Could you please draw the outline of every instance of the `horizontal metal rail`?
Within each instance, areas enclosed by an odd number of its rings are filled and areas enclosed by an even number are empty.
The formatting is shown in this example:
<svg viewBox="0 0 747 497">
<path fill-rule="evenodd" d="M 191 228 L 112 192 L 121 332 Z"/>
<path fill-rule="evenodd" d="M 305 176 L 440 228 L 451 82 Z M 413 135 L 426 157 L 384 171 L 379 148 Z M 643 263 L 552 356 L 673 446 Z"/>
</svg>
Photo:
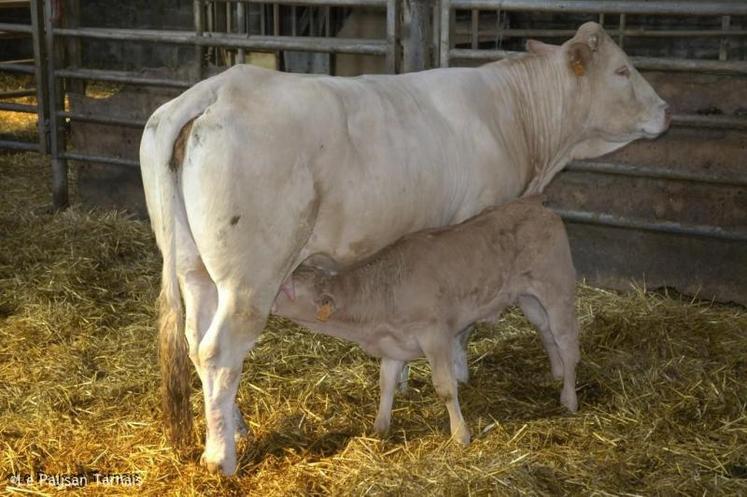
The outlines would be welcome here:
<svg viewBox="0 0 747 497">
<path fill-rule="evenodd" d="M 688 114 L 678 114 L 673 116 L 672 123 L 679 126 L 688 127 L 700 127 L 707 128 L 728 129 L 747 130 L 747 117 L 740 117 L 724 115 L 710 115 Z"/>
<path fill-rule="evenodd" d="M 19 89 L 17 90 L 12 90 L 0 91 L 0 99 L 7 98 L 16 98 L 36 95 L 37 91 L 36 89 Z"/>
<path fill-rule="evenodd" d="M 0 111 L 6 111 L 24 113 L 28 113 L 37 114 L 37 105 L 22 104 L 7 102 L 0 102 Z"/>
<path fill-rule="evenodd" d="M 75 121 L 88 122 L 111 125 L 122 126 L 137 128 L 145 127 L 146 121 L 142 120 L 101 115 L 79 113 L 64 111 L 59 111 L 55 114 L 59 117 L 66 118 Z"/>
<path fill-rule="evenodd" d="M 551 209 L 567 222 L 606 226 L 629 229 L 633 229 L 688 236 L 695 236 L 735 241 L 747 241 L 747 231 L 741 230 L 726 230 L 720 227 L 705 225 L 694 225 L 668 221 L 650 221 L 638 218 L 601 213 L 561 209 Z"/>
<path fill-rule="evenodd" d="M 205 33 L 198 35 L 191 31 L 176 31 L 152 30 L 96 28 L 55 28 L 54 35 L 63 36 L 126 41 L 138 41 L 180 44 L 198 46 L 217 46 L 225 48 L 239 48 L 270 51 L 281 50 L 307 51 L 331 53 L 346 53 L 368 55 L 387 55 L 387 45 L 386 40 L 368 40 L 337 38 L 312 37 L 274 36 L 251 36 L 229 33 Z"/>
<path fill-rule="evenodd" d="M 0 63 L 0 71 L 12 72 L 16 73 L 35 74 L 35 66 L 31 65 L 12 63 Z"/>
<path fill-rule="evenodd" d="M 605 32 L 613 38 L 622 35 L 626 37 L 660 37 L 664 38 L 677 37 L 717 37 L 722 38 L 747 36 L 747 30 L 740 29 L 736 30 L 653 30 L 630 28 L 623 30 L 611 28 L 605 28 Z M 498 34 L 504 38 L 513 37 L 529 38 L 533 37 L 540 38 L 554 37 L 563 38 L 570 38 L 576 34 L 576 30 L 562 29 L 528 29 L 511 28 L 507 29 L 501 29 L 499 33 L 497 29 L 479 30 L 477 34 L 495 37 Z M 457 29 L 454 34 L 461 35 L 470 35 L 474 32 L 470 29 Z"/>
<path fill-rule="evenodd" d="M 516 10 L 525 10 L 549 12 L 559 12 L 609 14 L 625 13 L 638 14 L 683 15 L 699 16 L 747 15 L 747 2 L 690 1 L 644 0 L 607 0 L 603 1 L 595 0 L 451 0 L 451 7 L 458 9 L 474 9 L 511 11 Z"/>
<path fill-rule="evenodd" d="M 70 160 L 76 160 L 88 162 L 98 162 L 127 167 L 139 167 L 139 161 L 135 160 L 102 156 L 94 156 L 70 152 L 64 152 L 59 155 L 60 158 Z"/>
<path fill-rule="evenodd" d="M 291 5 L 315 6 L 350 7 L 386 7 L 386 0 L 243 0 L 243 3 L 266 4 Z M 236 0 L 212 0 L 218 2 L 236 2 Z"/>
<path fill-rule="evenodd" d="M 180 88 L 190 88 L 191 82 L 174 79 L 164 79 L 143 77 L 138 73 L 121 71 L 86 69 L 59 69 L 54 71 L 55 77 L 60 77 L 101 81 L 115 82 L 153 86 Z"/>
<path fill-rule="evenodd" d="M 571 161 L 564 171 L 589 173 L 610 174 L 632 177 L 642 177 L 668 180 L 687 181 L 717 185 L 728 186 L 747 187 L 747 175 L 733 177 L 709 175 L 654 167 L 595 161 Z"/>
<path fill-rule="evenodd" d="M 37 143 L 24 142 L 16 141 L 4 140 L 0 140 L 0 149 L 4 149 L 19 150 L 40 152 L 40 145 Z"/>
<path fill-rule="evenodd" d="M 33 31 L 31 25 L 11 23 L 0 23 L 0 31 L 11 32 L 29 33 L 30 35 Z"/>
<path fill-rule="evenodd" d="M 722 73 L 747 75 L 747 62 L 741 61 L 728 61 L 694 60 L 647 57 L 629 57 L 636 68 L 644 70 L 676 71 L 695 72 Z M 446 55 L 451 59 L 499 60 L 520 55 L 526 52 L 499 50 L 464 49 L 451 48 Z"/>
</svg>

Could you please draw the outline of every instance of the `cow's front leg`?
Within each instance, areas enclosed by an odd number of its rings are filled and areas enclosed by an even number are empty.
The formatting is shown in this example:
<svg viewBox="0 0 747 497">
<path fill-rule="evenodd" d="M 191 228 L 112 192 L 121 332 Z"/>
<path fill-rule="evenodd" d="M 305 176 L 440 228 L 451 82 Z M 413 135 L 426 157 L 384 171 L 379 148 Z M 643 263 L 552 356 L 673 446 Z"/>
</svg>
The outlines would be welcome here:
<svg viewBox="0 0 747 497">
<path fill-rule="evenodd" d="M 401 373 L 405 364 L 403 361 L 387 358 L 382 358 L 380 369 L 380 400 L 379 407 L 374 426 L 374 431 L 380 435 L 384 435 L 388 430 L 391 422 L 391 412 L 395 390 L 399 382 Z"/>
<path fill-rule="evenodd" d="M 252 292 L 220 289 L 218 310 L 209 328 L 199 345 L 198 355 L 202 376 L 206 421 L 206 442 L 201 461 L 212 472 L 222 471 L 226 476 L 236 472 L 236 453 L 234 436 L 237 431 L 237 409 L 235 403 L 235 398 L 241 374 L 243 360 L 254 344 L 265 323 L 266 315 L 256 310 L 250 301 L 238 297 Z"/>
</svg>

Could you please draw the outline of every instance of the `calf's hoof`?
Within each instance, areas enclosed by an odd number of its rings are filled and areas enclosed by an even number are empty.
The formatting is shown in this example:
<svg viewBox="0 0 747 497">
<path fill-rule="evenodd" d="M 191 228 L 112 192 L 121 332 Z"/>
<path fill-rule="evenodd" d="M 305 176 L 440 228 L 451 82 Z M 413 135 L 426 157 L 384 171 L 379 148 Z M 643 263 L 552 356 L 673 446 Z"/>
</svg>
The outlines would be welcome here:
<svg viewBox="0 0 747 497">
<path fill-rule="evenodd" d="M 236 443 L 243 438 L 247 436 L 248 432 L 248 428 L 237 406 L 234 410 L 235 429 L 234 436 L 234 440 Z"/>
<path fill-rule="evenodd" d="M 452 439 L 465 446 L 469 445 L 471 440 L 471 436 L 469 431 L 465 424 L 452 431 Z"/>
<path fill-rule="evenodd" d="M 234 475 L 237 469 L 236 459 L 232 461 L 224 460 L 222 461 L 209 455 L 206 450 L 202 455 L 200 459 L 200 464 L 206 468 L 210 474 L 222 474 L 226 476 L 230 476 Z"/>
</svg>

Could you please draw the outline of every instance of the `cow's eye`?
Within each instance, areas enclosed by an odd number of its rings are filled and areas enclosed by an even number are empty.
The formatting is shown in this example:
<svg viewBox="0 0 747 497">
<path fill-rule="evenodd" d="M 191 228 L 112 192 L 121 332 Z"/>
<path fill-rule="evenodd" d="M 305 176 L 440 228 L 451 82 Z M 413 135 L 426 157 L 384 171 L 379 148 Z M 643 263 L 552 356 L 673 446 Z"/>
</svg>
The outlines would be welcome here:
<svg viewBox="0 0 747 497">
<path fill-rule="evenodd" d="M 630 70 L 628 66 L 622 66 L 615 70 L 615 74 L 627 78 L 630 76 Z"/>
</svg>

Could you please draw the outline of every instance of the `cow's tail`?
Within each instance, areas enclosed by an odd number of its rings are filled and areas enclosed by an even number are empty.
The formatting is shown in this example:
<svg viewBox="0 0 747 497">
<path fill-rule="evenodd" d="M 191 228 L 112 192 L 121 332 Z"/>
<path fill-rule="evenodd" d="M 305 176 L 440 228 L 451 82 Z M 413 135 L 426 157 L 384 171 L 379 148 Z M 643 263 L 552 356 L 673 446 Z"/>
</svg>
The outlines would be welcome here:
<svg viewBox="0 0 747 497">
<path fill-rule="evenodd" d="M 147 206 L 152 225 L 163 260 L 161 287 L 159 302 L 159 350 L 163 412 L 172 444 L 178 447 L 188 446 L 193 440 L 191 398 L 191 366 L 188 347 L 184 331 L 185 323 L 184 311 L 177 277 L 176 256 L 175 216 L 184 206 L 177 182 L 179 172 L 172 159 L 177 140 L 183 128 L 215 101 L 215 85 L 211 88 L 208 80 L 159 108 L 148 121 L 141 141 L 140 160 Z"/>
</svg>

